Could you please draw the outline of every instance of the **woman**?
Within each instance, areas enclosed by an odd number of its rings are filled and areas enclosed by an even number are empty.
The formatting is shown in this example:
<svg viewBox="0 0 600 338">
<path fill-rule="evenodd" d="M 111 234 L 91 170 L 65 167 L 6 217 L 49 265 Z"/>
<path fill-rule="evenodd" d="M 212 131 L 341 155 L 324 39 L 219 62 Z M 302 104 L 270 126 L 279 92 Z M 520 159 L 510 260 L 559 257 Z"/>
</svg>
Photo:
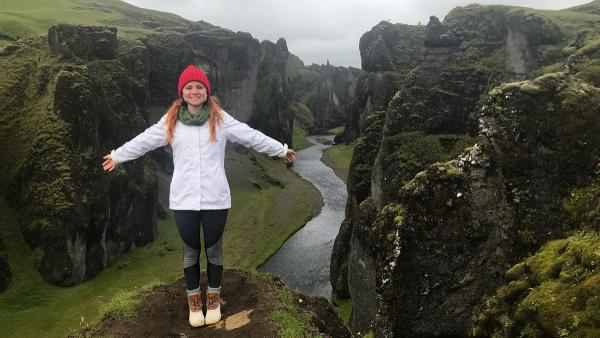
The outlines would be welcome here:
<svg viewBox="0 0 600 338">
<path fill-rule="evenodd" d="M 181 73 L 178 83 L 178 98 L 171 106 L 161 120 L 119 148 L 104 156 L 103 169 L 110 172 L 120 163 L 135 159 L 158 147 L 170 144 L 173 149 L 174 170 L 170 190 L 170 207 L 173 211 L 178 230 L 183 242 L 183 263 L 189 307 L 189 323 L 194 327 L 216 323 L 221 319 L 220 302 L 220 291 L 223 266 L 221 247 L 221 241 L 228 211 L 231 206 L 230 192 L 224 169 L 224 155 L 226 143 L 229 140 L 272 156 L 284 157 L 287 164 L 295 161 L 295 152 L 287 146 L 236 120 L 222 110 L 216 97 L 210 95 L 210 84 L 204 72 L 191 64 Z M 202 311 L 199 277 L 200 233 L 201 223 L 204 236 L 208 281 L 206 317 Z"/>
</svg>

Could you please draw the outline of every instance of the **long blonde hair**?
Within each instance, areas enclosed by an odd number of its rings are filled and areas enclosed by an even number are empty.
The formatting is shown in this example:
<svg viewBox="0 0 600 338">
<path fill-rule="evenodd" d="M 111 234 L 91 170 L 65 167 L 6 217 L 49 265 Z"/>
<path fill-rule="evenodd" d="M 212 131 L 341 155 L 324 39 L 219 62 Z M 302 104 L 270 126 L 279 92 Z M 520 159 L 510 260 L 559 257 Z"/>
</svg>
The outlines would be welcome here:
<svg viewBox="0 0 600 338">
<path fill-rule="evenodd" d="M 216 124 L 222 125 L 223 118 L 221 112 L 221 107 L 218 98 L 215 96 L 209 96 L 206 103 L 209 107 L 210 114 L 209 125 L 209 142 L 216 142 Z M 167 125 L 167 140 L 170 145 L 173 141 L 173 136 L 175 127 L 178 117 L 179 108 L 186 102 L 181 98 L 176 99 L 167 111 L 166 123 Z"/>
</svg>

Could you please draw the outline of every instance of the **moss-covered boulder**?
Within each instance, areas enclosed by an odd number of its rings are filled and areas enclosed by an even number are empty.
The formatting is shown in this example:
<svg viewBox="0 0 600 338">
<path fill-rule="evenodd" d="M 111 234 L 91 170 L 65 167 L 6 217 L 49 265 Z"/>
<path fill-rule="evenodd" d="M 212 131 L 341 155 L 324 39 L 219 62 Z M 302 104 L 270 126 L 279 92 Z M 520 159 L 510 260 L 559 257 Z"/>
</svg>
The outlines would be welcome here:
<svg viewBox="0 0 600 338">
<path fill-rule="evenodd" d="M 414 131 L 389 135 L 385 134 L 372 173 L 371 194 L 379 207 L 399 200 L 402 187 L 415 177 L 414 176 L 432 163 L 448 161 L 462 153 L 464 149 L 475 143 L 475 138 L 462 134 L 438 134 L 428 135 L 422 132 Z"/>
<path fill-rule="evenodd" d="M 562 205 L 566 212 L 570 221 L 573 225 L 570 227 L 581 227 L 600 232 L 600 164 L 599 164 L 594 177 L 589 183 L 581 186 L 578 186 L 571 190 L 570 194 L 563 200 Z"/>
<path fill-rule="evenodd" d="M 116 34 L 117 30 L 115 27 L 78 26 L 72 25 L 58 24 L 51 27 L 48 31 L 48 44 L 51 52 L 56 55 L 68 59 L 73 57 L 77 57 L 88 60 L 95 59 L 113 59 L 117 57 L 118 53 L 118 46 Z"/>
<path fill-rule="evenodd" d="M 497 293 L 486 301 L 470 333 L 472 337 L 594 337 L 600 335 L 600 249 L 600 237 L 597 232 L 579 233 L 566 239 L 553 241 L 546 244 L 534 255 L 515 265 L 505 273 L 506 284 L 498 289 Z"/>
</svg>

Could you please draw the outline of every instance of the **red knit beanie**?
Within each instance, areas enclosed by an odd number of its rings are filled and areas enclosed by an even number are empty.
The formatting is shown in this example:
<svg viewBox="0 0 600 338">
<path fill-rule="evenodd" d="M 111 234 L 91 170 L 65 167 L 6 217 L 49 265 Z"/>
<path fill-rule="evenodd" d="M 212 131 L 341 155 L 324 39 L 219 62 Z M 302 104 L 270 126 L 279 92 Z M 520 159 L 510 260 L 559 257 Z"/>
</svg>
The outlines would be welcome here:
<svg viewBox="0 0 600 338">
<path fill-rule="evenodd" d="M 208 79 L 205 73 L 201 70 L 193 65 L 189 65 L 181 74 L 179 78 L 178 85 L 178 93 L 179 97 L 182 97 L 182 90 L 185 85 L 189 82 L 194 81 L 198 81 L 202 83 L 205 87 L 207 91 L 207 95 L 210 96 L 210 84 Z"/>
</svg>

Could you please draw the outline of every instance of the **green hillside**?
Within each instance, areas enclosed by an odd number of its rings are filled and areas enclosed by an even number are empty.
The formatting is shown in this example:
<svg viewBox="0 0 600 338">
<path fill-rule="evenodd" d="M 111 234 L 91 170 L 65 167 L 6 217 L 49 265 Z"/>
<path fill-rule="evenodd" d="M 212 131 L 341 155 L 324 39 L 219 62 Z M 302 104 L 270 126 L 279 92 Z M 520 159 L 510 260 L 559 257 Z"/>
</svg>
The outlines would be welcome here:
<svg viewBox="0 0 600 338">
<path fill-rule="evenodd" d="M 176 28 L 186 26 L 192 22 L 173 14 L 139 8 L 124 2 L 116 0 L 105 0 L 101 2 L 89 0 L 56 0 L 52 1 L 32 0 L 3 0 L 0 9 L 0 48 L 12 40 L 31 35 L 45 35 L 49 27 L 56 23 L 61 23 L 95 25 L 107 25 L 116 26 L 119 30 L 119 36 L 136 36 L 148 31 L 149 28 L 162 27 Z"/>
</svg>

